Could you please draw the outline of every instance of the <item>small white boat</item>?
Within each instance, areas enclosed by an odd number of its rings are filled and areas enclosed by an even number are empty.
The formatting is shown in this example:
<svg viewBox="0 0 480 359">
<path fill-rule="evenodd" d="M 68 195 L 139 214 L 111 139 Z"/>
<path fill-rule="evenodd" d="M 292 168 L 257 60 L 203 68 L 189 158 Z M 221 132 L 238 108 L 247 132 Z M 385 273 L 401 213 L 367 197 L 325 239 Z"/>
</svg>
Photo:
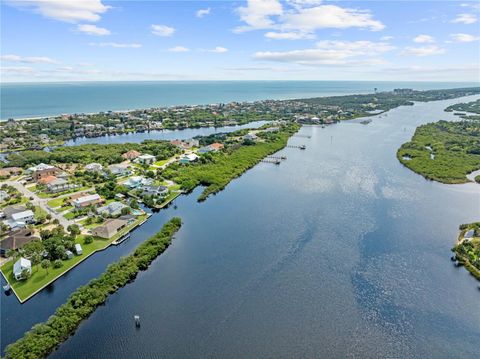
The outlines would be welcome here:
<svg viewBox="0 0 480 359">
<path fill-rule="evenodd" d="M 9 283 L 7 283 L 7 284 L 3 286 L 3 290 L 6 292 L 8 292 L 11 288 Z"/>
</svg>

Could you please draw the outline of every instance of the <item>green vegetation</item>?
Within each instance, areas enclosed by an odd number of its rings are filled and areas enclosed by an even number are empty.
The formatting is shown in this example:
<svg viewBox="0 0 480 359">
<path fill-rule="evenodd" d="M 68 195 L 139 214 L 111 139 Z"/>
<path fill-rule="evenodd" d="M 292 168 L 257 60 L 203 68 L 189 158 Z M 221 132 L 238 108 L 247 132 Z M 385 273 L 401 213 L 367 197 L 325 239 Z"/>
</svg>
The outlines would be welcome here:
<svg viewBox="0 0 480 359">
<path fill-rule="evenodd" d="M 473 276 L 480 280 L 480 222 L 469 224 L 465 224 L 460 226 L 461 231 L 459 237 L 459 243 L 451 250 L 454 252 L 459 263 L 465 266 Z M 465 232 L 474 229 L 474 238 L 467 240 L 461 240 Z"/>
<path fill-rule="evenodd" d="M 411 141 L 403 144 L 396 154 L 401 163 L 428 179 L 435 180 L 444 183 L 463 183 L 468 182 L 466 175 L 480 168 L 480 121 L 470 120 L 455 122 L 440 121 L 436 123 L 431 123 L 418 127 Z"/>
<path fill-rule="evenodd" d="M 21 249 L 14 259 L 5 263 L 0 269 L 19 299 L 23 302 L 50 283 L 57 279 L 66 272 L 84 260 L 92 254 L 106 248 L 114 241 L 129 232 L 147 218 L 145 214 L 137 218 L 137 220 L 124 228 L 108 240 L 96 237 L 92 237 L 93 241 L 89 243 L 85 243 L 85 237 L 81 235 L 77 237 L 66 235 L 60 226 L 51 231 L 41 231 L 42 241 L 36 241 L 29 243 Z M 13 265 L 19 255 L 21 255 L 32 260 L 32 274 L 31 278 L 21 281 L 17 281 L 13 276 Z M 62 260 L 63 266 L 56 268 L 53 266 L 43 267 L 40 261 L 33 260 L 36 255 L 43 252 L 45 249 L 48 253 L 47 260 L 52 263 L 56 260 Z M 66 258 L 65 250 L 70 250 L 74 253 L 74 247 L 75 243 L 80 243 L 83 251 L 83 255 L 76 255 L 71 259 Z"/>
<path fill-rule="evenodd" d="M 460 111 L 478 114 L 480 114 L 480 99 L 478 99 L 478 100 L 466 103 L 461 103 L 452 105 L 446 108 L 445 111 L 450 112 L 456 111 Z"/>
<path fill-rule="evenodd" d="M 146 270 L 152 261 L 170 245 L 174 235 L 181 226 L 181 219 L 173 218 L 163 226 L 159 232 L 144 242 L 131 254 L 108 266 L 105 272 L 97 278 L 92 280 L 86 285 L 79 288 L 68 298 L 67 302 L 58 308 L 55 313 L 46 322 L 36 325 L 20 339 L 14 343 L 7 346 L 5 358 L 9 359 L 30 358 L 44 358 L 73 333 L 84 319 L 88 318 L 95 310 L 107 300 L 108 296 L 135 279 L 137 274 L 141 270 Z"/>
<path fill-rule="evenodd" d="M 215 153 L 210 156 L 211 160 L 204 162 L 201 161 L 195 164 L 183 165 L 176 163 L 168 167 L 163 173 L 164 177 L 172 180 L 181 186 L 182 190 L 189 191 L 200 185 L 206 187 L 198 199 L 200 201 L 205 200 L 210 194 L 214 194 L 222 190 L 230 181 L 239 176 L 244 172 L 255 165 L 265 157 L 278 151 L 286 146 L 289 137 L 299 129 L 299 125 L 291 124 L 282 127 L 280 131 L 276 133 L 269 134 L 265 142 L 259 142 L 250 146 L 243 146 L 239 145 L 230 147 L 226 152 Z"/>
<path fill-rule="evenodd" d="M 142 153 L 147 153 L 156 156 L 158 160 L 167 159 L 174 155 L 179 151 L 176 147 L 165 141 L 156 141 L 148 140 L 141 143 L 107 144 L 108 145 L 98 144 L 90 144 L 75 146 L 64 146 L 56 148 L 50 152 L 40 151 L 24 151 L 20 153 L 13 153 L 8 156 L 9 166 L 13 166 L 24 167 L 30 165 L 41 163 L 74 163 L 87 164 L 93 162 L 98 162 L 104 164 L 110 164 L 122 162 L 124 160 L 121 155 L 130 150 L 135 150 Z"/>
</svg>

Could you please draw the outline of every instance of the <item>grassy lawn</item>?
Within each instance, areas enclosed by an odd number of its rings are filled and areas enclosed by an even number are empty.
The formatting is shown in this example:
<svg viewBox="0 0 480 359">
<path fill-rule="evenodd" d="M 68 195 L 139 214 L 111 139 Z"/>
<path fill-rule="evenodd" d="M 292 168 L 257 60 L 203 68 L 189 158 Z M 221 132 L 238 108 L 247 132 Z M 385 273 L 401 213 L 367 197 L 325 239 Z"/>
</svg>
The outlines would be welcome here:
<svg viewBox="0 0 480 359">
<path fill-rule="evenodd" d="M 155 166 L 162 166 L 166 164 L 170 159 L 165 159 L 167 160 L 161 160 L 154 163 Z"/>
<path fill-rule="evenodd" d="M 64 198 L 57 198 L 52 200 L 51 200 L 47 202 L 47 205 L 52 208 L 58 207 L 64 204 Z"/>
<path fill-rule="evenodd" d="M 34 293 L 47 285 L 78 264 L 96 251 L 105 249 L 115 240 L 127 233 L 148 217 L 146 214 L 138 217 L 136 221 L 123 229 L 109 240 L 95 237 L 93 242 L 89 244 L 84 244 L 83 240 L 84 236 L 79 236 L 75 242 L 82 244 L 83 254 L 79 256 L 76 255 L 71 259 L 63 261 L 63 266 L 56 269 L 52 267 L 48 269 L 48 272 L 39 265 L 32 268 L 32 275 L 28 280 L 18 281 L 13 277 L 13 266 L 15 261 L 12 260 L 4 264 L 0 269 L 21 301 L 25 300 Z"/>
<path fill-rule="evenodd" d="M 56 193 L 37 192 L 38 197 L 43 198 L 54 198 L 67 194 L 74 193 L 87 190 L 89 187 L 87 186 L 82 187 L 77 188 L 67 191 L 60 192 Z"/>
<path fill-rule="evenodd" d="M 69 212 L 63 215 L 64 217 L 65 218 L 69 220 L 73 220 L 75 217 L 74 213 L 73 212 Z"/>
<path fill-rule="evenodd" d="M 40 207 L 39 206 L 35 206 L 34 212 L 34 216 L 35 218 L 42 217 L 46 216 L 47 214 L 47 212 Z"/>
</svg>

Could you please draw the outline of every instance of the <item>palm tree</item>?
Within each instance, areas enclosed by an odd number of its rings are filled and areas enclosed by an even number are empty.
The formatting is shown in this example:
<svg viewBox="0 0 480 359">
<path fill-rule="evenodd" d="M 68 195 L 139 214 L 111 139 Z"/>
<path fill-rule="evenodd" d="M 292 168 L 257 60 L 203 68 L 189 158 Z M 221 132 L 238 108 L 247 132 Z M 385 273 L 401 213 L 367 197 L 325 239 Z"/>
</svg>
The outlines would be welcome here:
<svg viewBox="0 0 480 359">
<path fill-rule="evenodd" d="M 51 261 L 47 259 L 43 259 L 45 260 L 42 260 L 41 265 L 42 268 L 46 269 L 47 275 L 48 273 L 48 269 L 51 265 Z"/>
</svg>

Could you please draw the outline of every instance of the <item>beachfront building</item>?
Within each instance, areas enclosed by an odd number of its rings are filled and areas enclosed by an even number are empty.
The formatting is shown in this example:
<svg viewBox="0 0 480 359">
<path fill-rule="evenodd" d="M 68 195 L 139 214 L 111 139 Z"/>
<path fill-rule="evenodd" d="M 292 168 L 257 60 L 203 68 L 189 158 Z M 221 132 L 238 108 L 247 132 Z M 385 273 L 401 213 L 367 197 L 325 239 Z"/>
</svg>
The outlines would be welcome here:
<svg viewBox="0 0 480 359">
<path fill-rule="evenodd" d="M 92 230 L 92 234 L 95 236 L 106 239 L 110 239 L 111 238 L 127 225 L 128 221 L 121 219 L 111 219 L 106 221 L 103 225 L 99 226 Z"/>
<path fill-rule="evenodd" d="M 32 270 L 31 269 L 31 261 L 25 258 L 22 257 L 14 264 L 13 269 L 13 273 L 16 280 L 20 280 L 25 279 L 25 272 L 29 274 L 31 274 Z"/>
<path fill-rule="evenodd" d="M 112 217 L 120 215 L 123 208 L 127 208 L 128 206 L 120 202 L 111 202 L 111 203 L 105 206 L 103 206 L 97 209 L 97 213 L 100 215 L 104 215 L 110 217 Z"/>
<path fill-rule="evenodd" d="M 152 155 L 148 154 L 143 154 L 139 156 L 136 161 L 141 164 L 148 164 L 146 165 L 152 164 L 156 161 L 156 157 Z"/>
<path fill-rule="evenodd" d="M 90 195 L 85 195 L 81 197 L 76 198 L 71 201 L 72 205 L 77 208 L 83 208 L 92 205 L 96 205 L 102 203 L 103 203 L 103 199 L 97 194 L 94 194 Z"/>
</svg>

